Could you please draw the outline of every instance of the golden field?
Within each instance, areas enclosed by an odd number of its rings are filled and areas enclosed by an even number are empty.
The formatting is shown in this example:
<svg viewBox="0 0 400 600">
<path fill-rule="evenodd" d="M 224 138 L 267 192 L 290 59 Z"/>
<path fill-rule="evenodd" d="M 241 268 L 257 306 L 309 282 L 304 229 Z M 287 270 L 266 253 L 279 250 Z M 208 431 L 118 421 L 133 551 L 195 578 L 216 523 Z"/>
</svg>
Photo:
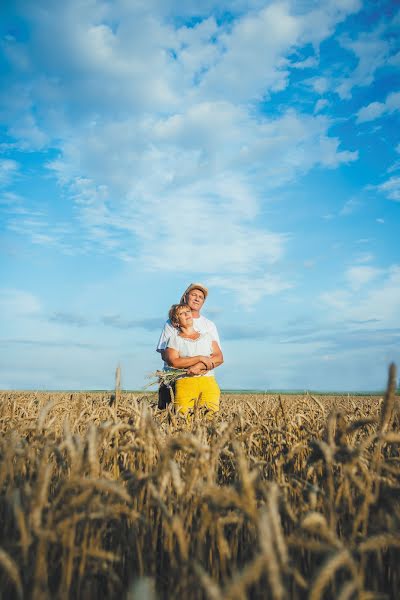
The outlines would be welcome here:
<svg viewBox="0 0 400 600">
<path fill-rule="evenodd" d="M 189 423 L 169 410 L 157 411 L 155 394 L 58 393 L 0 392 L 0 598 L 64 599 L 95 598 L 161 599 L 166 598 L 223 600 L 228 599 L 371 599 L 396 598 L 400 588 L 400 421 L 399 398 L 395 394 L 395 373 L 392 369 L 386 396 L 251 395 L 223 394 L 220 413 L 212 422 L 196 412 Z"/>
</svg>

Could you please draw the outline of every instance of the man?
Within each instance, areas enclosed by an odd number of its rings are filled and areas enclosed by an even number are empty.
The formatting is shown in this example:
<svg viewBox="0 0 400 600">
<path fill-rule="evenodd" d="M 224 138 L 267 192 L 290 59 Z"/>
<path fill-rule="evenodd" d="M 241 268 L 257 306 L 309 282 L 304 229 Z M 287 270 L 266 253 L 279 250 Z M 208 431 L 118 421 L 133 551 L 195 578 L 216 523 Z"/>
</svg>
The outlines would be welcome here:
<svg viewBox="0 0 400 600">
<path fill-rule="evenodd" d="M 217 342 L 220 348 L 221 346 L 217 329 L 213 322 L 200 314 L 200 312 L 208 295 L 208 289 L 203 285 L 199 283 L 191 283 L 181 297 L 180 303 L 187 303 L 192 312 L 193 320 L 193 328 L 200 333 L 210 333 L 212 340 Z M 165 324 L 160 336 L 156 351 L 161 353 L 161 356 L 164 361 L 164 367 L 168 365 L 165 359 L 165 351 L 168 342 L 172 334 L 175 330 L 169 319 Z M 171 390 L 166 386 L 160 385 L 159 392 L 158 408 L 163 409 L 171 400 Z M 211 369 L 212 362 L 210 357 L 210 365 L 207 367 Z"/>
</svg>

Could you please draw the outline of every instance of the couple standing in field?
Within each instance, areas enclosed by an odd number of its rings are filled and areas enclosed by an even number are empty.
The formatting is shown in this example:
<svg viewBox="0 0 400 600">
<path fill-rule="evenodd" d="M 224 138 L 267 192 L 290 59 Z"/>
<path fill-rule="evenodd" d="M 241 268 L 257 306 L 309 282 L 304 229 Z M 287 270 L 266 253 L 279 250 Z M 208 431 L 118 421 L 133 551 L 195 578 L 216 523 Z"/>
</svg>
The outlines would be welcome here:
<svg viewBox="0 0 400 600">
<path fill-rule="evenodd" d="M 174 405 L 178 412 L 185 414 L 195 406 L 204 407 L 212 414 L 219 410 L 220 389 L 214 377 L 214 370 L 223 363 L 223 357 L 220 346 L 220 342 L 216 326 L 213 322 L 199 313 L 208 295 L 208 289 L 200 283 L 191 283 L 183 294 L 179 304 L 174 304 L 169 311 L 169 319 L 165 324 L 158 343 L 157 352 L 161 353 L 165 370 L 173 368 L 185 369 L 186 373 L 177 380 L 173 391 Z M 159 397 L 158 408 L 164 408 L 170 402 L 171 396 L 169 387 L 161 384 L 159 390 Z"/>
</svg>

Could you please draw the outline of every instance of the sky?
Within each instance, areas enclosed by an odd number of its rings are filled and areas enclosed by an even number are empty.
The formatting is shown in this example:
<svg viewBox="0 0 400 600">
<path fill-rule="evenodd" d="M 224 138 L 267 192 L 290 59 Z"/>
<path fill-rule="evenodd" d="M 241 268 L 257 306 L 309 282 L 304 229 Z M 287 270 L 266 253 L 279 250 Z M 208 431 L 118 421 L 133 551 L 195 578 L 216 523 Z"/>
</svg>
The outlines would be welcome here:
<svg viewBox="0 0 400 600">
<path fill-rule="evenodd" d="M 222 389 L 285 390 L 379 390 L 385 387 L 389 362 L 400 363 L 400 35 L 400 12 L 395 2 L 375 0 L 270 1 L 260 0 L 71 0 L 62 3 L 51 0 L 2 0 L 0 11 L 0 274 L 0 389 L 112 389 L 116 366 L 120 364 L 124 389 L 144 389 L 149 374 L 162 366 L 155 348 L 169 309 L 190 282 L 203 282 L 210 290 L 202 313 L 218 326 L 225 362 L 216 373 Z"/>
</svg>

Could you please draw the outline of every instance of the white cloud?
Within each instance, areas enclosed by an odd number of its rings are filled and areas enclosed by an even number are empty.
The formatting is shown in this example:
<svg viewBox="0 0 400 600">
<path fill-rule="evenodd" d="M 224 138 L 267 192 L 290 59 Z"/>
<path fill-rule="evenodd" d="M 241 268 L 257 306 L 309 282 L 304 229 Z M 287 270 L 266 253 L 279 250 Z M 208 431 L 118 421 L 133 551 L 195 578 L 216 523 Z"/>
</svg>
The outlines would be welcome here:
<svg viewBox="0 0 400 600">
<path fill-rule="evenodd" d="M 366 106 L 360 109 L 357 114 L 357 123 L 369 122 L 378 118 L 385 114 L 390 114 L 400 109 L 400 92 L 393 92 L 387 96 L 385 103 L 379 102 L 373 102 Z"/>
<path fill-rule="evenodd" d="M 329 105 L 329 101 L 325 99 L 319 99 L 316 103 L 314 109 L 314 113 L 316 114 L 322 111 L 323 109 L 328 107 Z"/>
<path fill-rule="evenodd" d="M 17 44 L 18 52 L 26 57 L 25 70 L 34 77 L 29 86 L 22 86 L 11 95 L 18 97 L 19 106 L 7 105 L 3 110 L 12 112 L 14 125 L 19 111 L 37 130 L 38 119 L 52 129 L 53 135 L 59 134 L 64 118 L 81 126 L 83 117 L 95 121 L 111 108 L 113 117 L 140 112 L 174 113 L 188 103 L 221 99 L 237 102 L 258 98 L 287 85 L 289 62 L 286 56 L 296 47 L 311 44 L 316 45 L 331 34 L 338 23 L 361 6 L 357 0 L 339 3 L 328 0 L 319 8 L 305 7 L 277 2 L 264 7 L 261 2 L 229 3 L 229 12 L 239 11 L 231 24 L 218 24 L 212 15 L 192 27 L 182 26 L 174 27 L 171 17 L 177 6 L 174 2 L 139 4 L 120 1 L 112 4 L 90 0 L 84 4 L 74 0 L 57 6 L 56 11 L 48 1 L 43 0 L 23 8 L 33 28 L 29 45 Z M 197 16 L 215 8 L 214 3 L 202 3 L 201 7 L 179 5 L 179 13 L 192 11 Z M 43 109 L 33 119 L 32 103 L 40 98 Z M 308 65 L 313 60 L 312 56 L 305 59 Z M 42 126 L 37 136 L 44 135 Z M 19 63 L 14 61 L 14 66 L 21 69 Z M 223 6 L 218 3 L 218 9 L 223 12 Z M 59 41 L 54 48 L 54 38 Z"/>
<path fill-rule="evenodd" d="M 349 269 L 346 274 L 350 285 L 348 289 L 335 290 L 321 294 L 321 301 L 328 307 L 334 309 L 330 316 L 330 320 L 343 322 L 350 321 L 365 322 L 364 329 L 375 328 L 378 322 L 380 328 L 397 328 L 400 321 L 400 265 L 393 265 L 385 269 L 376 269 L 371 272 L 366 271 L 355 275 L 354 281 L 349 279 Z M 359 286 L 352 285 L 352 281 L 356 282 L 358 276 Z"/>
<path fill-rule="evenodd" d="M 372 84 L 374 80 L 376 71 L 381 67 L 385 65 L 390 54 L 390 43 L 381 37 L 385 29 L 380 25 L 374 32 L 362 33 L 354 41 L 345 35 L 340 40 L 342 47 L 355 54 L 358 61 L 357 67 L 350 75 L 344 78 L 341 83 L 337 86 L 336 91 L 342 99 L 347 99 L 351 98 L 351 92 L 354 87 L 367 86 Z"/>
<path fill-rule="evenodd" d="M 40 202 L 34 203 L 30 198 L 19 195 L 9 191 L 6 191 L 0 194 L 0 202 L 4 207 L 4 212 L 7 216 L 5 220 L 5 229 L 13 233 L 21 236 L 29 240 L 33 244 L 57 247 L 64 252 L 71 253 L 72 248 L 71 241 L 74 231 L 73 224 L 68 222 L 59 220 L 55 223 L 50 224 L 49 220 L 51 217 L 47 213 L 47 209 L 44 202 Z"/>
<path fill-rule="evenodd" d="M 357 198 L 350 198 L 344 205 L 341 210 L 340 209 L 339 215 L 343 216 L 347 216 L 355 213 L 360 208 L 361 204 L 360 200 Z"/>
<path fill-rule="evenodd" d="M 61 182 L 70 186 L 79 212 L 81 224 L 88 232 L 92 240 L 117 254 L 138 247 L 144 262 L 148 267 L 190 271 L 198 261 L 198 249 L 201 248 L 201 269 L 205 272 L 256 272 L 259 266 L 278 261 L 284 254 L 286 235 L 259 228 L 257 224 L 263 197 L 268 197 L 274 189 L 319 165 L 334 168 L 341 163 L 354 161 L 358 154 L 339 150 L 339 141 L 326 135 L 331 122 L 325 117 L 311 117 L 290 111 L 276 119 L 254 118 L 245 111 L 226 102 L 195 104 L 184 113 L 165 118 L 134 120 L 123 123 L 111 123 L 102 128 L 94 128 L 70 140 L 62 157 L 52 164 Z M 87 174 L 87 178 L 75 177 L 81 168 Z"/>
<path fill-rule="evenodd" d="M 209 279 L 209 285 L 213 287 L 222 289 L 228 292 L 234 293 L 237 298 L 238 303 L 248 310 L 262 298 L 267 295 L 274 295 L 280 293 L 293 287 L 292 283 L 283 280 L 281 277 L 265 273 L 258 278 L 251 277 L 235 277 L 223 278 L 217 277 Z"/>
<path fill-rule="evenodd" d="M 359 264 L 370 262 L 374 259 L 374 256 L 370 253 L 360 253 L 356 258 L 355 262 Z"/>
<path fill-rule="evenodd" d="M 396 111 L 400 109 L 400 92 L 393 92 L 388 95 L 386 101 L 386 105 L 388 112 L 392 112 Z"/>
<path fill-rule="evenodd" d="M 163 192 L 161 203 L 159 194 L 147 194 L 144 202 L 139 198 L 128 200 L 120 207 L 118 217 L 104 207 L 88 207 L 84 214 L 89 228 L 95 228 L 94 236 L 108 235 L 111 225 L 116 230 L 134 233 L 141 246 L 141 255 L 146 268 L 179 271 L 199 270 L 207 273 L 224 272 L 243 272 L 254 271 L 260 263 L 274 263 L 280 259 L 284 252 L 286 236 L 257 228 L 255 219 L 258 211 L 254 212 L 255 200 L 243 182 L 232 174 L 229 179 L 215 178 L 208 185 L 203 182 L 185 185 Z"/>
<path fill-rule="evenodd" d="M 330 84 L 329 80 L 325 77 L 319 76 L 320 77 L 315 77 L 308 80 L 306 82 L 317 94 L 321 95 L 328 91 L 329 89 Z"/>
<path fill-rule="evenodd" d="M 348 268 L 345 275 L 348 282 L 350 286 L 353 290 L 359 290 L 363 286 L 379 276 L 381 274 L 381 270 L 377 268 L 370 266 L 366 266 L 356 265 Z"/>
<path fill-rule="evenodd" d="M 392 55 L 388 61 L 388 64 L 398 67 L 400 66 L 400 52 L 399 50 L 396 54 Z"/>
<path fill-rule="evenodd" d="M 342 312 L 349 304 L 351 300 L 351 295 L 348 291 L 342 290 L 335 290 L 327 292 L 321 293 L 320 297 L 323 303 L 324 303 L 336 311 L 340 311 L 340 315 Z"/>
<path fill-rule="evenodd" d="M 290 63 L 290 67 L 296 69 L 303 69 L 316 67 L 318 66 L 318 62 L 317 58 L 313 56 L 310 56 L 306 59 L 297 61 L 293 61 Z"/>
<path fill-rule="evenodd" d="M 4 190 L 0 195 L 0 204 L 6 207 L 6 211 L 13 211 L 18 210 L 22 199 L 19 195 L 13 192 Z"/>
<path fill-rule="evenodd" d="M 305 37 L 310 38 L 310 42 L 316 47 L 325 39 L 331 36 L 337 24 L 344 20 L 349 15 L 359 11 L 362 5 L 361 0 L 329 0 L 327 1 L 314 3 L 314 7 L 308 13 L 306 8 L 303 15 L 303 24 L 305 32 Z M 293 5 L 298 9 L 299 3 L 294 1 Z"/>
<path fill-rule="evenodd" d="M 29 113 L 19 118 L 17 122 L 10 126 L 9 131 L 9 135 L 19 140 L 19 149 L 32 149 L 39 150 L 45 147 L 49 141 L 49 137 L 41 130 L 32 114 Z"/>
<path fill-rule="evenodd" d="M 400 170 L 400 160 L 396 160 L 387 170 L 388 175 L 389 174 L 396 171 Z"/>
<path fill-rule="evenodd" d="M 396 201 L 400 201 L 400 177 L 393 176 L 383 183 L 383 184 L 376 186 L 377 190 L 386 195 L 386 197 L 392 200 Z"/>
<path fill-rule="evenodd" d="M 210 97 L 224 98 L 238 102 L 242 102 L 260 98 L 270 91 L 283 89 L 287 86 L 288 78 L 287 63 L 284 59 L 284 54 L 295 45 L 301 33 L 301 21 L 290 14 L 288 5 L 282 4 L 273 4 L 262 9 L 259 13 L 248 15 L 235 24 L 231 32 L 222 34 L 220 40 L 224 51 L 217 65 L 205 75 L 201 85 L 202 93 Z"/>
<path fill-rule="evenodd" d="M 19 168 L 19 164 L 15 160 L 9 159 L 0 159 L 0 186 L 5 186 L 9 184 L 17 173 Z"/>
<path fill-rule="evenodd" d="M 23 290 L 13 289 L 4 289 L 0 289 L 0 309 L 1 315 L 5 322 L 11 319 L 16 319 L 34 316 L 38 315 L 41 310 L 41 304 L 39 299 L 31 293 Z"/>
<path fill-rule="evenodd" d="M 378 118 L 385 113 L 386 108 L 384 103 L 380 102 L 373 102 L 368 105 L 360 109 L 357 114 L 357 123 L 367 122 Z"/>
<path fill-rule="evenodd" d="M 219 40 L 222 51 L 221 59 L 206 73 L 200 87 L 207 97 L 227 98 L 236 102 L 243 102 L 268 96 L 273 92 L 285 89 L 289 82 L 289 68 L 310 67 L 316 63 L 316 57 L 310 56 L 304 61 L 289 61 L 286 56 L 297 47 L 312 44 L 316 49 L 321 42 L 332 34 L 336 25 L 361 7 L 359 0 L 351 0 L 338 3 L 328 0 L 320 7 L 299 7 L 297 3 L 276 2 L 264 7 L 257 12 L 252 12 L 236 22 L 230 31 L 221 33 Z M 326 84 L 321 77 L 320 81 L 315 83 L 321 91 L 326 89 Z"/>
</svg>

